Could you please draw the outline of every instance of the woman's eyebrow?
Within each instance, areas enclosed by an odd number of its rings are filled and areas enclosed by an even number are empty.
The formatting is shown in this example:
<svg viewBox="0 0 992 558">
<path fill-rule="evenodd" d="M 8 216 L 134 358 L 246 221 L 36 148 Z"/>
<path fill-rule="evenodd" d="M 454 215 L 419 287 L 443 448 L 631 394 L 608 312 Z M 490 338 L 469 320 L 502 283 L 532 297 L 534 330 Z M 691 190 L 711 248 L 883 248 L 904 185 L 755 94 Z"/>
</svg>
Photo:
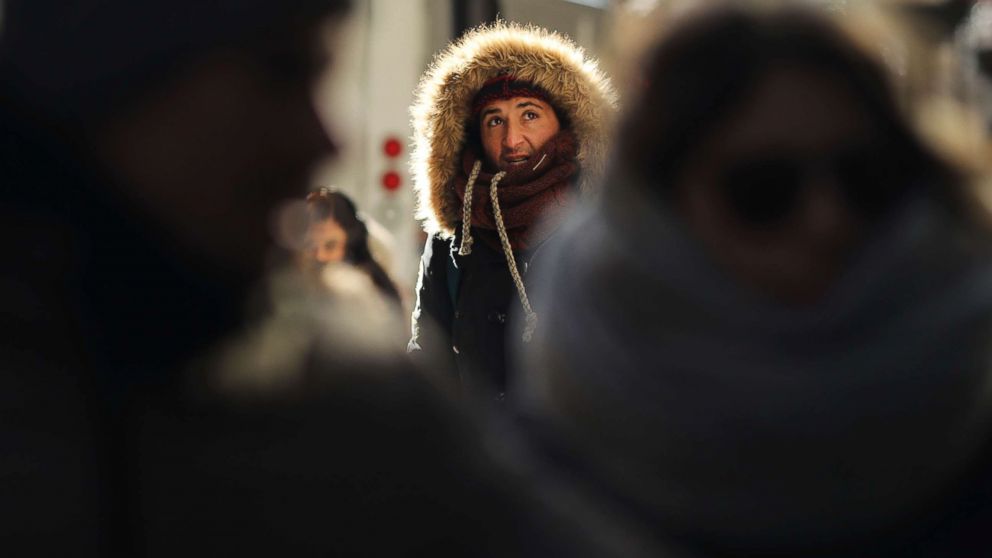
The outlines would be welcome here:
<svg viewBox="0 0 992 558">
<path fill-rule="evenodd" d="M 497 113 L 501 113 L 503 109 L 496 107 L 491 107 L 482 111 L 481 116 L 480 114 L 480 119 L 484 118 L 490 114 Z"/>
<path fill-rule="evenodd" d="M 545 107 L 541 105 L 534 101 L 524 101 L 517 104 L 515 108 L 521 108 L 525 107 L 530 106 L 537 108 L 543 111 Z"/>
</svg>

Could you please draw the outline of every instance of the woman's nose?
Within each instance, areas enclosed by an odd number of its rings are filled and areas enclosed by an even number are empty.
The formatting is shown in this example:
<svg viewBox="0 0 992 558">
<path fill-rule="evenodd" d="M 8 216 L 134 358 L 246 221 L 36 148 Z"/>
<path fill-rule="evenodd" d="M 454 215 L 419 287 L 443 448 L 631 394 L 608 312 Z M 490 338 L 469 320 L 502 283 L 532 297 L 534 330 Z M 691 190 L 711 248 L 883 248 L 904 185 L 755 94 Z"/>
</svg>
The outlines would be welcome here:
<svg viewBox="0 0 992 558">
<path fill-rule="evenodd" d="M 506 127 L 506 132 L 503 138 L 503 146 L 512 149 L 521 144 L 524 140 L 521 127 L 509 120 Z"/>
</svg>

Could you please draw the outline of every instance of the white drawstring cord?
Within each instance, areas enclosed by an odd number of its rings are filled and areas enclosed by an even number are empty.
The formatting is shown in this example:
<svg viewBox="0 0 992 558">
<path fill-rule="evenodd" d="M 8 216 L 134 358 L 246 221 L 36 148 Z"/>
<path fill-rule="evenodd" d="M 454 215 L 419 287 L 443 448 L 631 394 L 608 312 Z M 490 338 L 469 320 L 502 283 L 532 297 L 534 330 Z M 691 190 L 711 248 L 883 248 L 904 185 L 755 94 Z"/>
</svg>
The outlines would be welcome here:
<svg viewBox="0 0 992 558">
<path fill-rule="evenodd" d="M 537 315 L 532 309 L 521 277 L 519 273 L 505 227 L 498 199 L 497 184 L 507 174 L 502 171 L 493 176 L 490 187 L 490 194 L 499 235 L 502 246 L 511 275 L 519 295 L 525 314 L 526 323 L 522 338 L 525 343 L 530 343 L 537 324 Z"/>
</svg>

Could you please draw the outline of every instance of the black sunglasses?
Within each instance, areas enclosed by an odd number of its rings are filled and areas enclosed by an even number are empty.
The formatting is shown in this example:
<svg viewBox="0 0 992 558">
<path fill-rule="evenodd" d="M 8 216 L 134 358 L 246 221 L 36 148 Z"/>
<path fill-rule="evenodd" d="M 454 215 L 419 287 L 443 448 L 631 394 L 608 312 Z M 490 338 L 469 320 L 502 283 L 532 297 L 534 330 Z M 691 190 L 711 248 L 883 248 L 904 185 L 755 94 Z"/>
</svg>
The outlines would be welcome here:
<svg viewBox="0 0 992 558">
<path fill-rule="evenodd" d="M 734 162 L 724 167 L 718 180 L 719 187 L 732 208 L 745 221 L 759 227 L 772 227 L 782 224 L 795 210 L 805 189 L 811 184 L 813 178 L 826 174 L 834 180 L 848 206 L 869 219 L 877 217 L 896 204 L 910 188 L 911 181 L 895 155 L 887 150 L 860 147 L 843 149 L 830 153 L 810 156 L 798 153 L 771 153 Z"/>
</svg>

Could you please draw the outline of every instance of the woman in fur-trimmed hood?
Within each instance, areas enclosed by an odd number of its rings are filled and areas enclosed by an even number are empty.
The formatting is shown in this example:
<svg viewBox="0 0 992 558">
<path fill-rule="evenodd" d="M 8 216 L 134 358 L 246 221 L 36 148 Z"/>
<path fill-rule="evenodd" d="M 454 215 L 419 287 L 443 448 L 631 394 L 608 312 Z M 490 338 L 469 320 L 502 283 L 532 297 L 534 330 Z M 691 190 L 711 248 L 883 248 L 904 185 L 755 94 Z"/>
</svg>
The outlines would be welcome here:
<svg viewBox="0 0 992 558">
<path fill-rule="evenodd" d="M 531 308 L 522 277 L 574 197 L 588 193 L 603 169 L 607 146 L 607 131 L 617 103 L 610 81 L 570 39 L 543 29 L 499 21 L 468 32 L 439 55 L 422 78 L 411 112 L 414 130 L 412 169 L 418 200 L 418 215 L 429 237 L 423 253 L 410 350 L 455 373 L 465 388 L 494 388 L 499 398 L 505 389 L 505 345 L 507 314 L 522 309 L 527 320 L 523 331 L 511 333 L 527 338 L 538 318 Z"/>
</svg>

